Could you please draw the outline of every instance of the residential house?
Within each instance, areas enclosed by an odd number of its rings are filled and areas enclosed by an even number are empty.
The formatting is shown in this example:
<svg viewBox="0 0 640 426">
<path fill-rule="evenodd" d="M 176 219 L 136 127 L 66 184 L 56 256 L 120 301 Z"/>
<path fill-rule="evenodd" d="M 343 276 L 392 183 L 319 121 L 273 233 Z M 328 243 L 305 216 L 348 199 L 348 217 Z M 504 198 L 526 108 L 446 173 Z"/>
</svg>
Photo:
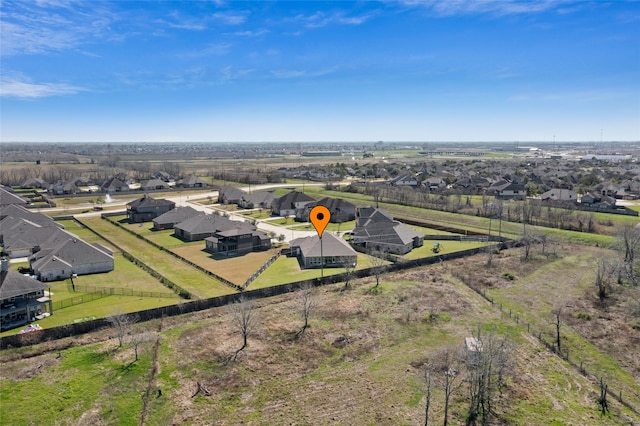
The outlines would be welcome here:
<svg viewBox="0 0 640 426">
<path fill-rule="evenodd" d="M 171 189 L 171 186 L 166 182 L 160 179 L 151 179 L 141 185 L 141 189 L 146 191 L 159 190 L 166 190 Z"/>
<path fill-rule="evenodd" d="M 242 198 L 246 193 L 242 190 L 238 188 L 227 185 L 223 185 L 219 191 L 218 202 L 222 204 L 238 204 Z"/>
<path fill-rule="evenodd" d="M 174 226 L 174 235 L 186 241 L 194 241 L 203 240 L 209 237 L 212 237 L 226 231 L 236 230 L 240 229 L 246 234 L 250 232 L 256 231 L 256 227 L 245 222 L 235 221 L 229 219 L 222 216 L 212 215 L 201 215 L 190 218 Z M 234 235 L 228 234 L 229 238 Z"/>
<path fill-rule="evenodd" d="M 108 193 L 127 192 L 129 191 L 129 185 L 118 178 L 117 177 L 113 177 L 104 182 L 100 187 L 100 191 Z"/>
<path fill-rule="evenodd" d="M 309 215 L 312 208 L 318 205 L 326 206 L 330 213 L 330 223 L 341 223 L 350 221 L 355 219 L 356 208 L 354 204 L 345 200 L 341 199 L 327 197 L 318 201 L 307 204 L 302 208 L 296 211 L 296 220 L 298 221 L 309 222 Z"/>
<path fill-rule="evenodd" d="M 133 201 L 127 204 L 127 217 L 129 221 L 134 223 L 147 222 L 175 208 L 175 203 L 171 201 L 163 199 L 153 199 L 145 194 L 142 198 Z"/>
<path fill-rule="evenodd" d="M 272 192 L 264 191 L 260 191 L 250 194 L 243 194 L 239 201 L 237 203 L 239 207 L 244 208 L 258 208 L 271 209 L 273 201 L 277 198 Z"/>
<path fill-rule="evenodd" d="M 541 201 L 556 201 L 577 202 L 577 192 L 567 189 L 559 188 L 555 188 L 545 192 L 541 196 Z"/>
<path fill-rule="evenodd" d="M 36 178 L 32 177 L 27 179 L 22 183 L 21 187 L 26 188 L 36 188 L 45 189 L 49 187 L 49 183 L 40 178 L 34 177 Z"/>
<path fill-rule="evenodd" d="M 496 198 L 506 200 L 525 200 L 527 193 L 525 186 L 522 184 L 502 180 L 496 183 L 495 183 L 488 188 L 489 194 L 493 194 Z"/>
<path fill-rule="evenodd" d="M 74 275 L 81 275 L 106 272 L 114 270 L 114 257 L 109 249 L 99 244 L 90 244 L 78 238 L 72 234 L 67 234 L 67 238 L 63 238 L 61 242 L 48 248 L 44 248 L 32 255 L 29 259 L 31 272 L 42 281 L 52 281 L 70 278 Z"/>
<path fill-rule="evenodd" d="M 8 188 L 4 186 L 0 185 L 0 206 L 5 206 L 13 204 L 20 205 L 26 205 L 31 202 L 27 199 L 19 196 L 15 194 Z"/>
<path fill-rule="evenodd" d="M 422 185 L 426 188 L 431 192 L 435 192 L 446 188 L 446 182 L 440 177 L 430 177 L 422 181 Z"/>
<path fill-rule="evenodd" d="M 153 230 L 173 229 L 176 224 L 183 222 L 188 219 L 202 214 L 202 213 L 189 206 L 184 207 L 178 207 L 171 210 L 153 219 L 152 218 L 153 226 Z"/>
<path fill-rule="evenodd" d="M 14 271 L 8 270 L 8 260 L 0 260 L 0 330 L 2 331 L 21 326 L 28 323 L 48 316 L 53 313 L 52 303 L 47 291 L 49 286 L 37 280 Z"/>
<path fill-rule="evenodd" d="M 241 254 L 256 251 L 268 250 L 271 246 L 271 239 L 266 233 L 256 230 L 253 226 L 240 222 L 235 222 L 235 227 L 227 230 L 216 231 L 212 236 L 205 238 L 205 250 L 212 253 L 237 254 Z"/>
<path fill-rule="evenodd" d="M 308 204 L 316 200 L 302 192 L 292 191 L 273 201 L 272 206 L 272 214 L 276 216 L 286 216 L 295 215 L 297 209 L 301 209 Z"/>
<path fill-rule="evenodd" d="M 415 187 L 419 184 L 418 180 L 415 176 L 405 175 L 401 175 L 393 179 L 389 182 L 391 185 L 398 186 L 408 186 Z"/>
<path fill-rule="evenodd" d="M 600 194 L 596 192 L 591 192 L 586 194 L 581 197 L 580 202 L 582 205 L 586 205 L 594 207 L 607 208 L 615 209 L 616 203 L 616 199 L 612 197 Z"/>
<path fill-rule="evenodd" d="M 1 232 L 0 237 L 2 241 L 3 249 L 4 253 L 11 258 L 27 257 L 41 249 L 43 243 L 63 232 L 61 228 L 53 224 L 46 226 L 41 226 L 21 218 L 16 218 L 9 216 L 0 221 Z"/>
<path fill-rule="evenodd" d="M 368 249 L 384 251 L 389 253 L 402 254 L 406 254 L 415 248 L 423 245 L 424 236 L 413 229 L 393 219 L 393 217 L 378 209 L 370 207 L 357 209 L 356 216 L 356 226 L 353 231 L 354 235 L 352 243 Z"/>
<path fill-rule="evenodd" d="M 324 232 L 321 239 L 316 235 L 295 239 L 290 242 L 291 254 L 297 256 L 302 269 L 326 267 L 345 267 L 346 265 L 353 266 L 357 265 L 357 253 L 347 242 L 340 238 L 329 232 Z"/>
<path fill-rule="evenodd" d="M 169 183 L 167 184 L 175 183 L 175 178 L 169 173 L 165 171 L 158 171 L 151 176 L 152 179 L 156 179 L 161 180 L 164 182 Z"/>
<path fill-rule="evenodd" d="M 176 184 L 185 188 L 201 188 L 209 186 L 207 182 L 198 177 L 194 175 L 189 175 L 184 178 L 178 181 Z"/>
</svg>

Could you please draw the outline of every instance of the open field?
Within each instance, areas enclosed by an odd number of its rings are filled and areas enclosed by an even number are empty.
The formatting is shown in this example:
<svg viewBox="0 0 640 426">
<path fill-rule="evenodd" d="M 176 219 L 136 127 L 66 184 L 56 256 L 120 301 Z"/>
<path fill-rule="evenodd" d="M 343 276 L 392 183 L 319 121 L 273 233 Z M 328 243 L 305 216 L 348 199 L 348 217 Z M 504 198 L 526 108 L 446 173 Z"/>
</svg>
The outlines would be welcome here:
<svg viewBox="0 0 640 426">
<path fill-rule="evenodd" d="M 562 308 L 562 327 L 561 331 L 563 350 L 568 350 L 570 358 L 579 363 L 583 362 L 586 369 L 594 374 L 602 375 L 609 380 L 631 400 L 640 401 L 640 359 L 636 356 L 640 335 L 634 313 L 637 308 L 634 299 L 640 300 L 640 288 L 627 288 L 614 284 L 611 295 L 603 304 L 597 300 L 595 285 L 595 258 L 614 255 L 607 250 L 571 245 L 559 247 L 560 257 L 547 259 L 537 254 L 531 261 L 522 262 L 518 251 L 511 251 L 494 260 L 492 268 L 481 268 L 479 263 L 466 271 L 460 271 L 461 278 L 472 285 L 487 289 L 488 294 L 510 311 L 542 332 L 551 343 L 554 338 L 553 309 Z M 509 280 L 504 278 L 505 274 L 511 274 L 515 279 Z M 477 263 L 482 257 L 476 257 Z"/>
<path fill-rule="evenodd" d="M 198 297 L 211 297 L 233 293 L 234 290 L 202 272 L 177 259 L 170 254 L 157 249 L 150 244 L 132 235 L 106 220 L 99 218 L 90 218 L 82 221 L 105 237 L 115 242 L 121 247 L 170 280 L 176 283 Z"/>
<path fill-rule="evenodd" d="M 487 244 L 483 242 L 471 241 L 440 241 L 440 252 L 435 254 L 432 250 L 434 241 L 430 240 L 425 240 L 423 246 L 412 250 L 412 251 L 402 256 L 403 259 L 413 260 L 426 257 L 438 256 L 444 254 L 486 246 Z"/>
<path fill-rule="evenodd" d="M 432 266 L 386 276 L 377 292 L 372 292 L 373 278 L 356 281 L 352 290 L 342 292 L 340 283 L 316 289 L 317 309 L 312 313 L 310 327 L 300 339 L 293 338 L 302 325 L 298 310 L 298 293 L 258 300 L 260 325 L 249 337 L 249 345 L 233 363 L 223 361 L 242 344 L 225 307 L 163 320 L 160 333 L 158 320 L 134 328 L 148 340 L 140 346 L 141 359 L 136 363 L 129 338 L 120 350 L 111 331 L 40 344 L 30 348 L 4 350 L 0 355 L 0 403 L 13 409 L 0 411 L 0 423 L 16 425 L 43 424 L 54 418 L 61 424 L 138 424 L 144 413 L 147 425 L 209 425 L 213 417 L 218 424 L 339 424 L 424 425 L 424 364 L 438 360 L 438 351 L 449 345 L 460 345 L 481 323 L 484 331 L 509 336 L 511 365 L 504 388 L 494 407 L 498 417 L 495 423 L 536 425 L 559 424 L 601 425 L 638 424 L 640 417 L 609 398 L 610 414 L 601 416 L 596 407 L 597 385 L 546 349 L 509 318 L 501 318 L 499 311 L 452 276 L 452 264 Z M 449 410 L 450 424 L 463 424 L 468 406 L 466 374 L 460 369 L 460 386 L 454 389 Z M 433 381 L 429 423 L 442 424 L 444 397 L 439 373 L 435 371 Z M 151 376 L 153 355 L 157 355 L 157 375 Z M 467 271 L 473 264 L 462 259 L 458 266 Z M 196 393 L 197 383 L 207 388 L 209 394 Z M 74 347 L 58 350 L 71 343 Z"/>
</svg>

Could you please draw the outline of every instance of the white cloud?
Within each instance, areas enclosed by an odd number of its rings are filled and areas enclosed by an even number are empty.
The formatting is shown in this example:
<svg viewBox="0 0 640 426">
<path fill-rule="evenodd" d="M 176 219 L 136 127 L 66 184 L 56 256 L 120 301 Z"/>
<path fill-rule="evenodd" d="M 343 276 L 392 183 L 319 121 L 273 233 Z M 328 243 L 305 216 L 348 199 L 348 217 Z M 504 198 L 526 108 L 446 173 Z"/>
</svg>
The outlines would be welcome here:
<svg viewBox="0 0 640 426">
<path fill-rule="evenodd" d="M 246 14 L 232 13 L 217 12 L 213 14 L 212 13 L 211 17 L 218 21 L 220 21 L 228 25 L 238 25 L 242 24 L 246 22 L 247 18 Z"/>
<path fill-rule="evenodd" d="M 299 78 L 318 77 L 326 75 L 331 74 L 337 71 L 337 67 L 328 68 L 316 70 L 288 70 L 284 69 L 280 70 L 274 70 L 271 72 L 274 77 L 279 78 L 285 79 L 290 78 Z"/>
<path fill-rule="evenodd" d="M 48 0 L 36 3 L 26 2 L 14 2 L 4 4 L 0 16 L 1 39 L 0 44 L 2 55 L 29 54 L 35 54 L 72 49 L 93 39 L 109 37 L 111 31 L 109 25 L 116 19 L 112 12 L 99 4 L 93 4 L 89 5 L 77 2 L 65 2 Z"/>
<path fill-rule="evenodd" d="M 71 94 L 75 94 L 85 90 L 85 89 L 63 83 L 32 83 L 16 79 L 3 77 L 0 83 L 0 96 L 4 97 L 25 98 L 30 99 Z"/>
<path fill-rule="evenodd" d="M 559 8 L 565 5 L 573 2 L 570 0 L 548 0 L 530 1 L 508 0 L 406 0 L 401 3 L 407 6 L 416 6 L 425 7 L 431 10 L 438 15 L 443 16 L 450 16 L 464 14 L 490 14 L 499 16 L 517 14 L 522 14 L 537 13 Z M 565 13 L 572 9 L 564 8 Z"/>
<path fill-rule="evenodd" d="M 335 12 L 330 14 L 320 11 L 310 15 L 299 14 L 288 20 L 301 23 L 308 28 L 320 28 L 331 24 L 354 25 L 359 25 L 363 24 L 373 17 L 374 13 L 357 16 L 345 16 L 343 12 Z"/>
</svg>

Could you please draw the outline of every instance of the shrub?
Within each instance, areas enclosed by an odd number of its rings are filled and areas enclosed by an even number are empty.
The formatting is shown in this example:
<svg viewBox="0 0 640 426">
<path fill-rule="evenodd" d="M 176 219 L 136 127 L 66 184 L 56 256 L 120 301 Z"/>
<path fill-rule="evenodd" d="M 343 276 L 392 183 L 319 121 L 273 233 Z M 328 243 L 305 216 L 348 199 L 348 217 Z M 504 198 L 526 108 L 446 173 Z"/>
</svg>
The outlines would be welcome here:
<svg viewBox="0 0 640 426">
<path fill-rule="evenodd" d="M 511 281 L 515 280 L 515 275 L 510 272 L 506 272 L 503 274 L 503 278 L 504 278 Z"/>
<path fill-rule="evenodd" d="M 590 314 L 586 312 L 580 311 L 581 312 L 577 312 L 572 315 L 575 318 L 588 321 L 592 319 L 591 315 Z"/>
</svg>

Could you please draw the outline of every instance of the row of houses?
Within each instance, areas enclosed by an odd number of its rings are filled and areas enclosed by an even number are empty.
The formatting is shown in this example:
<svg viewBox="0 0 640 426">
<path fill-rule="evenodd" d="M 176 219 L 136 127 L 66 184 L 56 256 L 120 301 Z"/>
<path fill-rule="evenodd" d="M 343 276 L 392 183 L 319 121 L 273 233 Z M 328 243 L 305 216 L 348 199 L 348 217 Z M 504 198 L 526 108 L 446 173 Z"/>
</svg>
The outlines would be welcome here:
<svg viewBox="0 0 640 426">
<path fill-rule="evenodd" d="M 207 182 L 195 175 L 189 175 L 182 179 L 176 180 L 171 176 L 163 172 L 158 172 L 149 179 L 139 182 L 126 176 L 126 174 L 122 173 L 104 180 L 96 180 L 82 176 L 77 176 L 70 178 L 49 183 L 40 178 L 35 177 L 29 178 L 22 182 L 21 187 L 25 188 L 44 189 L 48 192 L 54 195 L 74 194 L 82 192 L 110 193 L 108 194 L 128 192 L 134 190 L 154 191 L 159 190 L 167 190 L 178 187 L 187 188 L 204 188 L 210 186 Z"/>
<path fill-rule="evenodd" d="M 271 245 L 271 238 L 254 226 L 245 222 L 234 221 L 222 216 L 201 213 L 189 206 L 175 208 L 175 203 L 167 200 L 153 198 L 146 195 L 127 204 L 127 216 L 130 222 L 135 223 L 153 221 L 153 230 L 174 229 L 174 235 L 184 241 L 205 241 L 205 249 L 212 253 L 238 254 L 269 249 Z"/>
<path fill-rule="evenodd" d="M 261 191 L 249 194 L 237 188 L 229 186 L 224 186 L 220 188 L 218 201 L 222 204 L 236 204 L 241 208 L 255 208 L 270 209 L 273 216 L 295 216 L 297 221 L 308 222 L 310 210 L 317 205 L 321 205 L 327 207 L 331 214 L 331 223 L 341 223 L 350 221 L 355 219 L 355 213 L 356 209 L 355 205 L 345 200 L 326 197 L 318 201 L 304 193 L 296 191 L 292 191 L 280 197 L 275 197 L 271 192 Z"/>
</svg>

